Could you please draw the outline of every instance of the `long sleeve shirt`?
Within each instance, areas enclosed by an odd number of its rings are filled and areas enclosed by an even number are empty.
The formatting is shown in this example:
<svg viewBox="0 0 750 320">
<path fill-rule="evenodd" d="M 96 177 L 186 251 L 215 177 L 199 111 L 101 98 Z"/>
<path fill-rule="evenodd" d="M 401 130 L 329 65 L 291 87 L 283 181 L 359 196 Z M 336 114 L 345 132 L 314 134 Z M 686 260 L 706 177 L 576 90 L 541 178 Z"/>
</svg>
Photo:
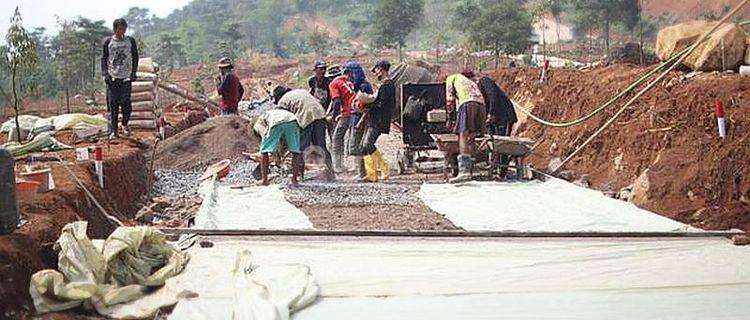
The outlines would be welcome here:
<svg viewBox="0 0 750 320">
<path fill-rule="evenodd" d="M 104 41 L 101 62 L 101 69 L 102 73 L 106 78 L 117 79 L 126 79 L 135 80 L 138 67 L 139 55 L 136 40 L 128 35 L 121 39 L 117 39 L 113 36 Z"/>
</svg>

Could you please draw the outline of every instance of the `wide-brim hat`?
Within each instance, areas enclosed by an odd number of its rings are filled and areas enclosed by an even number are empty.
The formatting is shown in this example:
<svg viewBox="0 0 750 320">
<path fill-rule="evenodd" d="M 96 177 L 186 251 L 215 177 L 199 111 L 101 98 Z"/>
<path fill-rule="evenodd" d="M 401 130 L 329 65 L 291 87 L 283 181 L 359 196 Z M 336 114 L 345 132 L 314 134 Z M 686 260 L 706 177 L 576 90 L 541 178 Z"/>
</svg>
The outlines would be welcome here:
<svg viewBox="0 0 750 320">
<path fill-rule="evenodd" d="M 216 66 L 219 68 L 232 68 L 234 67 L 231 58 L 225 57 L 221 59 L 220 59 Z"/>
<path fill-rule="evenodd" d="M 340 65 L 336 64 L 329 66 L 326 72 L 325 77 L 336 77 L 342 75 L 344 71 L 342 67 Z"/>
</svg>

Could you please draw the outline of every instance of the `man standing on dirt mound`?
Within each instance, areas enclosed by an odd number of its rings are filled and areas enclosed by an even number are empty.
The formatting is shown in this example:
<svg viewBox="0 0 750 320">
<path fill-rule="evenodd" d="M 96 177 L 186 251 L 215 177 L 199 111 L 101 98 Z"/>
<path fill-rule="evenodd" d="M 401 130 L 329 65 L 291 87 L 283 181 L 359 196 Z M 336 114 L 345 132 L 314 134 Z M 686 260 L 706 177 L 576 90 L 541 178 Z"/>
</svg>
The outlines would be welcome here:
<svg viewBox="0 0 750 320">
<path fill-rule="evenodd" d="M 229 115 L 238 114 L 238 105 L 244 94 L 244 89 L 241 84 L 239 79 L 233 72 L 234 67 L 231 59 L 227 57 L 223 57 L 219 62 L 217 66 L 220 71 L 220 76 L 216 78 L 217 92 L 221 96 L 220 107 L 222 111 L 222 115 Z"/>
<path fill-rule="evenodd" d="M 459 135 L 458 176 L 449 180 L 450 183 L 457 183 L 471 180 L 471 172 L 474 162 L 473 157 L 475 146 L 475 135 L 484 133 L 486 118 L 486 111 L 484 107 L 484 100 L 478 85 L 470 79 L 461 74 L 455 74 L 446 77 L 446 94 L 447 110 L 451 113 L 457 110 L 457 118 L 453 131 Z"/>
<path fill-rule="evenodd" d="M 128 124 L 132 110 L 131 100 L 132 82 L 136 80 L 136 74 L 138 67 L 139 55 L 136 41 L 131 37 L 125 35 L 128 25 L 124 19 L 116 19 L 113 23 L 113 36 L 104 41 L 101 62 L 101 69 L 107 88 L 107 101 L 110 114 L 110 138 L 116 138 L 118 135 L 118 128 L 119 112 L 123 115 L 121 124 L 122 130 L 125 135 L 130 135 L 130 130 Z"/>
</svg>

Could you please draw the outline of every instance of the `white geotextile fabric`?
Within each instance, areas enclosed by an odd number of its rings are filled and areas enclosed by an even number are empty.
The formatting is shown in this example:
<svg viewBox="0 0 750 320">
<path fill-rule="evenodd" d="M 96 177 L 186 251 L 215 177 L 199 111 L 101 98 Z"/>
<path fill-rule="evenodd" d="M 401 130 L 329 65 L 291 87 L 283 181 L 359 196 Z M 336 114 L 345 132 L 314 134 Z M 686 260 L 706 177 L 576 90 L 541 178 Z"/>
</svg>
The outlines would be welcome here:
<svg viewBox="0 0 750 320">
<path fill-rule="evenodd" d="M 196 215 L 194 228 L 203 229 L 255 230 L 260 229 L 282 230 L 293 229 L 314 229 L 307 216 L 299 209 L 284 199 L 284 195 L 277 185 L 248 187 L 241 189 L 235 189 L 221 185 L 217 182 L 209 180 L 198 190 L 204 200 Z"/>
<path fill-rule="evenodd" d="M 280 265 L 276 264 L 256 265 L 252 253 L 246 249 L 239 249 L 233 261 L 189 265 L 187 272 L 168 285 L 173 290 L 188 290 L 197 294 L 196 297 L 180 301 L 168 319 L 188 320 L 219 319 L 252 320 L 290 320 L 290 315 L 314 302 L 319 294 L 319 289 L 308 266 L 293 264 Z"/>
<path fill-rule="evenodd" d="M 418 193 L 423 202 L 434 211 L 443 215 L 457 226 L 472 231 L 564 232 L 647 232 L 700 231 L 684 224 L 639 208 L 630 203 L 610 198 L 594 190 L 579 187 L 558 179 L 550 179 L 545 182 L 540 181 L 518 182 L 472 182 L 458 185 L 446 184 L 423 184 Z"/>
<path fill-rule="evenodd" d="M 546 319 L 741 319 L 750 311 L 750 268 L 750 247 L 736 247 L 724 239 L 511 239 L 493 240 L 471 239 L 405 239 L 339 238 L 330 240 L 274 238 L 264 241 L 217 241 L 212 248 L 191 248 L 192 261 L 183 276 L 206 293 L 203 308 L 217 311 L 233 307 L 226 297 L 233 289 L 230 279 L 216 269 L 231 265 L 236 251 L 251 247 L 257 264 L 303 264 L 308 266 L 321 289 L 320 301 L 294 315 L 294 319 Z M 215 295 L 224 295 L 224 304 L 209 305 Z M 181 309 L 182 300 L 174 310 Z"/>
</svg>

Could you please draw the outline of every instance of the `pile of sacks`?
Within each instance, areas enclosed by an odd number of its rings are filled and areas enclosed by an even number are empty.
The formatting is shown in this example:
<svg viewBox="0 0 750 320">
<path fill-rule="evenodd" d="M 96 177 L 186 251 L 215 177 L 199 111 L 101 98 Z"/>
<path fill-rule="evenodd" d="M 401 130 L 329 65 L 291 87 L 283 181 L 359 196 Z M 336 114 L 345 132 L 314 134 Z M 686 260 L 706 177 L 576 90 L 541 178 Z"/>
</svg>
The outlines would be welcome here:
<svg viewBox="0 0 750 320">
<path fill-rule="evenodd" d="M 87 222 L 80 221 L 66 225 L 55 245 L 55 249 L 59 251 L 58 262 L 58 270 L 43 270 L 32 275 L 30 283 L 30 294 L 37 312 L 44 313 L 71 309 L 81 306 L 94 309 L 100 314 L 109 318 L 124 319 L 152 318 L 163 307 L 171 306 L 177 303 L 179 293 L 167 292 L 166 288 L 156 289 L 165 285 L 166 281 L 182 272 L 188 260 L 188 256 L 167 242 L 164 234 L 154 229 L 146 227 L 119 227 L 98 247 L 86 236 Z"/>
<path fill-rule="evenodd" d="M 719 28 L 684 61 L 684 65 L 695 71 L 715 71 L 736 70 L 742 65 L 750 65 L 750 52 L 748 52 L 748 36 L 740 26 L 734 23 L 726 23 Z M 666 60 L 692 45 L 704 34 L 711 30 L 718 22 L 696 20 L 664 28 L 657 35 L 656 52 L 660 60 Z"/>
<path fill-rule="evenodd" d="M 158 76 L 159 66 L 150 58 L 140 58 L 137 72 L 137 80 L 132 83 L 132 89 L 131 96 L 132 108 L 131 119 L 128 125 L 132 128 L 149 129 L 155 129 L 157 116 L 156 111 L 158 100 Z"/>
</svg>

